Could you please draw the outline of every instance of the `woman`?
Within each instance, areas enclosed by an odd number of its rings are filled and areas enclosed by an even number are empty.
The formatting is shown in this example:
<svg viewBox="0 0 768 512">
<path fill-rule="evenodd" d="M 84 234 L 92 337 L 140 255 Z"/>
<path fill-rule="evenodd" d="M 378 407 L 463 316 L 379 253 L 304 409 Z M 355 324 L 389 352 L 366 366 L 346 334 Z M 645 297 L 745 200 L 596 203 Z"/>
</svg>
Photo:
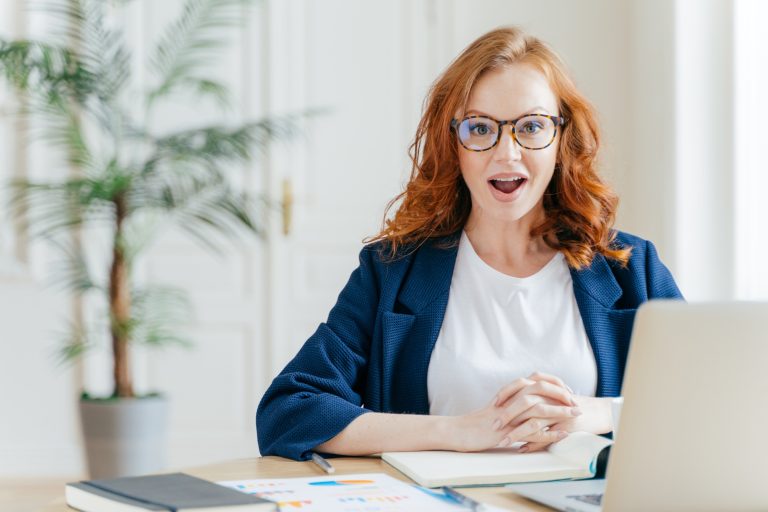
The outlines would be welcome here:
<svg viewBox="0 0 768 512">
<path fill-rule="evenodd" d="M 257 411 L 257 430 L 261 453 L 307 460 L 313 451 L 345 455 L 433 449 L 475 451 L 522 442 L 521 452 L 539 450 L 577 430 L 603 434 L 611 431 L 610 397 L 619 395 L 635 311 L 642 302 L 656 298 L 683 298 L 651 242 L 612 229 L 618 199 L 595 172 L 599 137 L 593 110 L 571 81 L 558 57 L 542 42 L 512 27 L 492 31 L 472 43 L 433 84 L 411 151 L 413 169 L 407 188 L 388 207 L 400 203 L 394 216 L 360 253 L 360 262 L 328 317 L 266 391 Z"/>
</svg>

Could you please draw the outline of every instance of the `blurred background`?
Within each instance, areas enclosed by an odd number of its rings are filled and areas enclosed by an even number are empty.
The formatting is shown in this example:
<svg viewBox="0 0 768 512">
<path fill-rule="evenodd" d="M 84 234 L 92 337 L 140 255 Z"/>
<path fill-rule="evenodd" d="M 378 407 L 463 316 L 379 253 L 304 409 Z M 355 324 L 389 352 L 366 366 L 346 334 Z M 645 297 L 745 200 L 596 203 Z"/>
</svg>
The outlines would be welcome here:
<svg viewBox="0 0 768 512">
<path fill-rule="evenodd" d="M 616 227 L 652 240 L 689 300 L 768 298 L 768 267 L 761 261 L 768 247 L 765 157 L 762 153 L 768 107 L 762 96 L 768 87 L 767 3 L 756 0 L 472 0 L 264 0 L 242 10 L 242 21 L 226 35 L 230 43 L 210 74 L 233 91 L 234 105 L 221 115 L 205 105 L 172 108 L 154 120 L 156 128 L 179 129 L 203 119 L 225 123 L 320 109 L 318 114 L 300 120 L 298 136 L 271 142 L 251 163 L 231 167 L 231 177 L 240 188 L 284 204 L 262 220 L 262 237 L 245 237 L 214 255 L 174 231 L 167 234 L 138 262 L 135 270 L 140 281 L 169 283 L 188 291 L 195 314 L 183 328 L 195 342 L 191 349 L 134 350 L 137 393 L 160 389 L 170 397 L 168 469 L 257 455 L 254 412 L 265 387 L 325 317 L 356 263 L 363 238 L 378 232 L 386 203 L 399 192 L 410 171 L 407 153 L 429 85 L 470 41 L 496 26 L 515 24 L 548 42 L 564 58 L 580 88 L 595 104 L 603 129 L 601 172 L 621 197 Z M 73 364 L 59 367 L 53 358 L 61 329 L 88 306 L 48 285 L 58 256 L 3 208 L 0 223 L 0 478 L 78 478 L 86 474 L 76 402 L 83 387 L 103 395 L 111 392 L 109 351 L 95 349 Z M 46 147 L 30 141 L 21 122 L 6 116 L 0 118 L 0 181 L 60 172 Z M 182 0 L 134 1 L 106 22 L 123 25 L 137 71 L 164 25 L 180 13 Z M 52 28 L 48 19 L 23 0 L 0 0 L 0 38 L 44 37 Z M 9 113 L 19 99 L 5 82 L 0 87 L 0 112 Z M 9 191 L 2 187 L 0 199 L 5 205 Z"/>
</svg>

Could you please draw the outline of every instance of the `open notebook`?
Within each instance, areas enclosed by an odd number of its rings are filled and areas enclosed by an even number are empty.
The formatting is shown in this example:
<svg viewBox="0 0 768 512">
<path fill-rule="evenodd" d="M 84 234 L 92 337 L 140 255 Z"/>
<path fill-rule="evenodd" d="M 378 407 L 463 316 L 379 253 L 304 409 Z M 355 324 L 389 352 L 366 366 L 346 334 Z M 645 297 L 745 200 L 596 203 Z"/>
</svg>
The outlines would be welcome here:
<svg viewBox="0 0 768 512">
<path fill-rule="evenodd" d="M 563 440 L 550 446 L 547 451 L 531 453 L 518 453 L 516 448 L 502 448 L 469 453 L 446 451 L 390 452 L 382 453 L 382 459 L 419 484 L 426 487 L 485 485 L 496 485 L 509 483 L 590 478 L 595 476 L 597 458 L 601 451 L 613 443 L 610 439 L 585 432 L 574 432 Z"/>
</svg>

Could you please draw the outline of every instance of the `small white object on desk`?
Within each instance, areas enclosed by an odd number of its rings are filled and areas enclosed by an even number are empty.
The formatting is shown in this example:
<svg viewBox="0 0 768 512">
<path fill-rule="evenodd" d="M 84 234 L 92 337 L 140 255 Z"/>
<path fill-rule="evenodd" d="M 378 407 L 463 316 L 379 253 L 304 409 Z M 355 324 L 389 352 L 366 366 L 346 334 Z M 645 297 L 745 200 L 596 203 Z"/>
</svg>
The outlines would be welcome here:
<svg viewBox="0 0 768 512">
<path fill-rule="evenodd" d="M 318 454 L 313 452 L 311 455 L 311 460 L 321 468 L 324 472 L 328 474 L 332 474 L 335 472 L 335 468 L 324 458 Z"/>
</svg>

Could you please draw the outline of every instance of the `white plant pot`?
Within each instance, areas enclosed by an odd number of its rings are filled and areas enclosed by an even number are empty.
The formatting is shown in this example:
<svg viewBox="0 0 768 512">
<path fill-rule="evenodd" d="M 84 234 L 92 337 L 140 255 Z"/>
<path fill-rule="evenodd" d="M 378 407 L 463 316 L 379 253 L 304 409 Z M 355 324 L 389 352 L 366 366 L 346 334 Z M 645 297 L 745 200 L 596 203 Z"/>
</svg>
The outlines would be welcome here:
<svg viewBox="0 0 768 512">
<path fill-rule="evenodd" d="M 90 479 L 111 478 L 161 472 L 165 467 L 165 461 L 168 403 L 163 396 L 107 400 L 80 399 L 80 413 Z"/>
</svg>

